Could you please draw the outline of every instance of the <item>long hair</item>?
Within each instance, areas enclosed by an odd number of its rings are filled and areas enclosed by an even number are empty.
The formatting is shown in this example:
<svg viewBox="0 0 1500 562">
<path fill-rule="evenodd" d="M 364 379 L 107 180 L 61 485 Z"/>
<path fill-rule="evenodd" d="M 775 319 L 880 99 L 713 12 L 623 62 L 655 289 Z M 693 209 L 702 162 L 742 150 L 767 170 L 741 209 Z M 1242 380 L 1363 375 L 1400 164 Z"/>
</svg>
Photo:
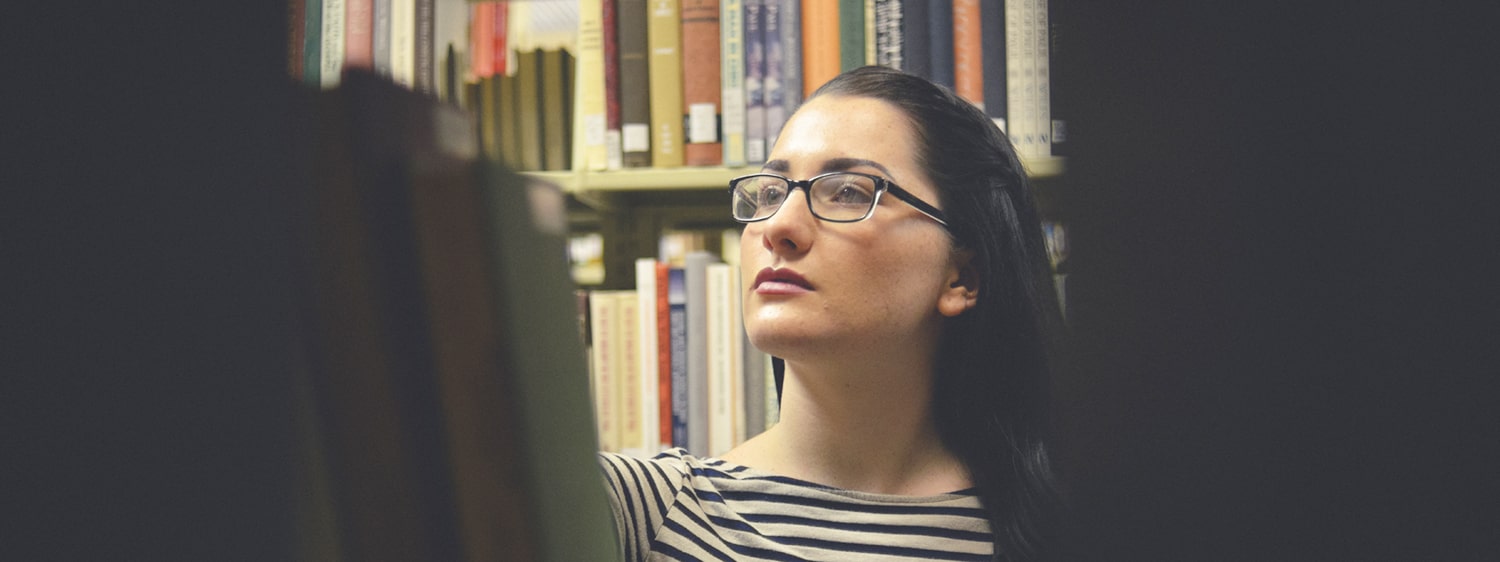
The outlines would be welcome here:
<svg viewBox="0 0 1500 562">
<path fill-rule="evenodd" d="M 948 90 L 923 79 L 883 67 L 869 66 L 845 72 L 819 88 L 812 96 L 835 95 L 879 99 L 895 105 L 908 117 L 917 138 L 917 160 L 937 189 L 956 247 L 971 253 L 979 284 L 976 306 L 946 322 L 938 353 L 932 403 L 938 431 L 945 445 L 964 462 L 991 519 L 997 560 L 1040 560 L 1054 557 L 1062 507 L 1049 463 L 1045 439 L 1050 409 L 1050 358 L 1054 332 L 1060 327 L 1060 315 L 1038 214 L 1025 173 L 1009 140 L 981 110 Z"/>
</svg>

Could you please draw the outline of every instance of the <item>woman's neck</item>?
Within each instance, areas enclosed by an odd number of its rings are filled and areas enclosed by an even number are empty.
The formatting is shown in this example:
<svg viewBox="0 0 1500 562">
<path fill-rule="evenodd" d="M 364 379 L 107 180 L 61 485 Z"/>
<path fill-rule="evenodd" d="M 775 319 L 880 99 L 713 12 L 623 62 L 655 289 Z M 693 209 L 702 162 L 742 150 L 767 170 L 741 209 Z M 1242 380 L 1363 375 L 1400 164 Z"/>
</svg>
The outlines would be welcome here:
<svg viewBox="0 0 1500 562">
<path fill-rule="evenodd" d="M 929 365 L 889 363 L 827 369 L 805 364 L 789 364 L 782 394 L 780 421 L 770 429 L 723 457 L 727 460 L 766 471 L 839 488 L 876 493 L 907 495 L 933 495 L 968 488 L 972 484 L 962 464 L 941 444 L 930 408 L 932 372 Z"/>
</svg>

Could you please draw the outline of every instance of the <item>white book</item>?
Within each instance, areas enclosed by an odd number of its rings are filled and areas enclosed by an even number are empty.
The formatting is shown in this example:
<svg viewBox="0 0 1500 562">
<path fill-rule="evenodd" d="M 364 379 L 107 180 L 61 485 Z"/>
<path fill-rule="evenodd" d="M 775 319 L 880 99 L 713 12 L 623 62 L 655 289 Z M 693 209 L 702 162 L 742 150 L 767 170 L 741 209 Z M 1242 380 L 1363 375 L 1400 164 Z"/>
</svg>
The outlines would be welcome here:
<svg viewBox="0 0 1500 562">
<path fill-rule="evenodd" d="M 638 313 L 637 362 L 640 373 L 640 413 L 642 436 L 639 454 L 643 456 L 653 456 L 663 448 L 660 441 L 659 396 L 658 315 L 656 281 L 656 261 L 650 257 L 636 260 L 636 294 Z"/>
<path fill-rule="evenodd" d="M 390 29 L 390 74 L 393 81 L 398 84 L 410 88 L 414 86 L 416 70 L 415 57 L 415 0 L 391 0 Z"/>
<path fill-rule="evenodd" d="M 345 0 L 322 0 L 323 11 L 322 16 L 322 32 L 320 58 L 320 68 L 321 86 L 325 89 L 335 88 L 340 83 L 345 54 Z"/>
<path fill-rule="evenodd" d="M 599 449 L 606 451 L 619 451 L 621 442 L 619 396 L 619 377 L 616 366 L 618 360 L 616 318 L 618 311 L 617 301 L 609 291 L 594 291 L 589 294 L 590 372 L 591 387 L 598 433 Z"/>
<path fill-rule="evenodd" d="M 737 267 L 728 264 L 714 263 L 706 267 L 707 286 L 708 342 L 709 439 L 708 454 L 712 456 L 722 455 L 745 440 L 745 416 L 742 338 L 744 338 L 737 297 Z"/>
<path fill-rule="evenodd" d="M 744 16 L 742 0 L 721 0 L 720 32 L 721 36 L 721 113 L 724 148 L 724 165 L 728 167 L 744 166 L 746 162 L 746 114 Z"/>
<path fill-rule="evenodd" d="M 690 252 L 685 256 L 683 270 L 685 298 L 687 370 L 685 396 L 688 413 L 686 425 L 688 437 L 687 451 L 695 455 L 709 455 L 709 441 L 708 344 L 708 305 L 706 272 L 709 264 L 717 262 L 713 254 L 702 250 Z"/>
<path fill-rule="evenodd" d="M 619 430 L 620 434 L 619 451 L 627 455 L 642 456 L 647 454 L 644 440 L 645 430 L 642 419 L 643 409 L 642 373 L 640 367 L 639 330 L 639 303 L 635 291 L 623 290 L 611 292 L 618 308 L 614 329 L 618 333 L 616 349 L 619 396 L 617 402 L 620 412 Z"/>
</svg>

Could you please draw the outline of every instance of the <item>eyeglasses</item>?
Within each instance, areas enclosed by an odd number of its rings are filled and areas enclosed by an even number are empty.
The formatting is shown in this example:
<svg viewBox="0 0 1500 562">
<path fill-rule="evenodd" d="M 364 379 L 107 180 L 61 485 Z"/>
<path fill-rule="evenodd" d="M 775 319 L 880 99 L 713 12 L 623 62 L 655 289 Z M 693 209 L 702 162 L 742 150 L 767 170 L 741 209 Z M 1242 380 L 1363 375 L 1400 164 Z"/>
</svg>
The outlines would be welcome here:
<svg viewBox="0 0 1500 562">
<path fill-rule="evenodd" d="M 855 172 L 833 172 L 800 181 L 769 173 L 753 174 L 735 178 L 728 183 L 732 198 L 732 213 L 735 220 L 746 223 L 766 220 L 775 214 L 795 189 L 803 188 L 812 215 L 824 221 L 846 223 L 862 221 L 872 215 L 883 193 L 887 192 L 910 205 L 928 217 L 947 227 L 943 212 L 883 177 Z"/>
</svg>

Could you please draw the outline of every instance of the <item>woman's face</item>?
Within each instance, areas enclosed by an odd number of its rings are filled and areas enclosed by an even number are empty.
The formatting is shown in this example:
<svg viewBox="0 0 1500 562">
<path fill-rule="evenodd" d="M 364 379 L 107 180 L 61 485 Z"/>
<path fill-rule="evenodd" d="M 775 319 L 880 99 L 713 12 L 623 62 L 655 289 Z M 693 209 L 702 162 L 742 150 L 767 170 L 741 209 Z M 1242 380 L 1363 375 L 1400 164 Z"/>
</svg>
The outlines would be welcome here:
<svg viewBox="0 0 1500 562">
<path fill-rule="evenodd" d="M 869 218 L 852 224 L 821 221 L 809 212 L 805 190 L 797 189 L 771 218 L 746 225 L 741 241 L 741 256 L 745 328 L 758 349 L 785 358 L 870 358 L 899 349 L 919 350 L 935 341 L 942 316 L 963 311 L 955 306 L 957 274 L 950 239 L 943 226 L 887 193 Z M 873 98 L 822 96 L 808 101 L 786 124 L 763 169 L 798 181 L 832 171 L 860 172 L 885 177 L 930 204 L 939 205 L 938 193 L 916 161 L 917 145 L 908 119 L 893 105 Z"/>
</svg>

